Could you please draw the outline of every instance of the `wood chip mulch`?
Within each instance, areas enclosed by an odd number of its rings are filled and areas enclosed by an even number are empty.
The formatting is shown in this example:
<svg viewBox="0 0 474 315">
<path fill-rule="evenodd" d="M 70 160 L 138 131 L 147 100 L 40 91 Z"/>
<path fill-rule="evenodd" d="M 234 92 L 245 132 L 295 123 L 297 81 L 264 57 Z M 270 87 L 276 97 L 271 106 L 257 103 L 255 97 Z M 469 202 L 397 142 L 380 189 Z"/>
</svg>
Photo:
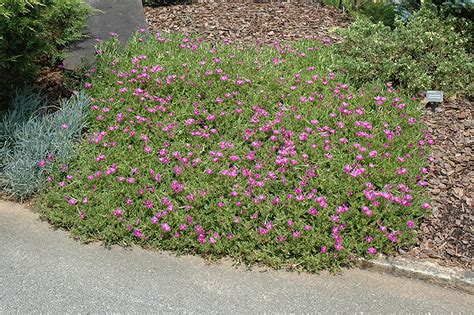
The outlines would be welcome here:
<svg viewBox="0 0 474 315">
<path fill-rule="evenodd" d="M 435 142 L 432 147 L 434 159 L 431 163 L 431 170 L 428 188 L 433 199 L 432 203 L 434 215 L 424 219 L 420 227 L 417 245 L 408 251 L 400 250 L 400 254 L 425 259 L 433 259 L 438 263 L 445 266 L 473 270 L 474 252 L 474 129 L 473 100 L 466 98 L 461 98 L 457 100 L 446 102 L 434 111 L 428 110 L 424 116 L 425 123 Z M 249 0 L 242 3 L 209 3 L 204 0 L 199 0 L 206 3 L 168 6 L 153 8 L 145 7 L 145 15 L 148 20 L 150 32 L 159 32 L 197 33 L 212 41 L 227 39 L 235 42 L 254 43 L 258 40 L 264 43 L 295 40 L 308 36 L 320 38 L 331 38 L 330 30 L 335 27 L 346 26 L 350 21 L 347 16 L 332 8 L 301 3 L 253 3 Z"/>
<path fill-rule="evenodd" d="M 420 227 L 420 233 L 417 246 L 407 253 L 419 258 L 432 258 L 442 265 L 450 267 L 459 267 L 473 271 L 474 253 L 474 105 L 473 100 L 465 97 L 456 100 L 445 102 L 433 111 L 427 110 L 424 116 L 425 123 L 435 142 L 432 146 L 432 155 L 434 159 L 431 163 L 431 170 L 428 187 L 432 197 L 433 216 L 425 218 Z"/>
<path fill-rule="evenodd" d="M 177 5 L 152 8 L 145 7 L 145 16 L 149 24 L 150 32 L 163 32 L 196 33 L 211 41 L 225 39 L 236 42 L 255 43 L 257 39 L 263 43 L 270 43 L 276 41 L 287 41 L 300 39 L 308 36 L 319 38 L 332 38 L 329 31 L 337 26 L 346 26 L 349 21 L 347 15 L 342 14 L 333 8 L 303 3 L 203 3 L 188 5 Z"/>
<path fill-rule="evenodd" d="M 63 71 L 61 69 L 44 67 L 38 73 L 34 85 L 36 87 L 44 94 L 46 95 L 51 102 L 63 98 L 69 98 L 72 94 L 66 82 Z"/>
</svg>

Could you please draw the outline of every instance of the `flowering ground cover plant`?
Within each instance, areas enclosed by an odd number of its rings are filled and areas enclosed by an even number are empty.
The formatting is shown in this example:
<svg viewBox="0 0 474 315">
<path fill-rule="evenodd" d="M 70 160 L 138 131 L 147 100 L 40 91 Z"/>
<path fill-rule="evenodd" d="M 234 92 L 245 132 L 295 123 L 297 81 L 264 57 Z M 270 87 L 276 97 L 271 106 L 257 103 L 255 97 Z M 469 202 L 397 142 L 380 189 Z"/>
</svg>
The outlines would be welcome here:
<svg viewBox="0 0 474 315">
<path fill-rule="evenodd" d="M 211 257 L 229 256 L 250 264 L 260 262 L 276 267 L 289 266 L 313 271 L 348 264 L 355 256 L 368 256 L 411 243 L 418 220 L 429 208 L 424 192 L 428 144 L 432 141 L 420 123 L 420 109 L 416 102 L 401 95 L 389 85 L 379 84 L 358 91 L 352 90 L 342 77 L 330 71 L 332 51 L 325 41 L 307 40 L 288 46 L 277 44 L 272 47 L 240 48 L 231 44 L 212 46 L 197 38 L 182 36 L 148 36 L 139 33 L 121 53 L 116 39 L 105 42 L 97 49 L 98 61 L 84 86 L 92 97 L 89 133 L 79 149 L 79 157 L 68 165 L 61 165 L 51 177 L 51 187 L 41 198 L 44 215 L 55 225 L 66 228 L 83 241 L 101 240 L 108 244 L 136 244 L 186 253 L 195 253 Z"/>
</svg>

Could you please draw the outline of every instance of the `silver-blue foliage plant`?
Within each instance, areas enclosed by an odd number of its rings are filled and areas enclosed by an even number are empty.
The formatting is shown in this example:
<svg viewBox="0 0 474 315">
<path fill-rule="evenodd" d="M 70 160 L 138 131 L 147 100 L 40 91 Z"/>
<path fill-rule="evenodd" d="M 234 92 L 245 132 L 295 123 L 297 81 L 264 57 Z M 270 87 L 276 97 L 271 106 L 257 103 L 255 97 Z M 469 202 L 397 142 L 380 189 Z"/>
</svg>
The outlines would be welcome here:
<svg viewBox="0 0 474 315">
<path fill-rule="evenodd" d="M 12 109 L 0 118 L 0 189 L 4 192 L 19 200 L 23 200 L 41 189 L 46 182 L 48 174 L 56 163 L 65 163 L 74 156 L 75 145 L 80 138 L 82 132 L 86 126 L 87 112 L 90 99 L 83 91 L 67 100 L 62 100 L 58 110 L 51 113 L 48 109 L 46 99 L 28 89 L 17 92 L 12 105 Z"/>
</svg>

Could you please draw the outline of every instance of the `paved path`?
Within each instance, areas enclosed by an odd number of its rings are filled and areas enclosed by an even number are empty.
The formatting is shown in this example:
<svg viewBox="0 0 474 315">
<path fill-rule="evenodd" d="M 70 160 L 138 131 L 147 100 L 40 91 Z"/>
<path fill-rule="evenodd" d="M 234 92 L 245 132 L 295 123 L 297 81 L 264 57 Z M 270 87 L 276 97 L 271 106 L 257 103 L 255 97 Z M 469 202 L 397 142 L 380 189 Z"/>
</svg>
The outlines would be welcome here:
<svg viewBox="0 0 474 315">
<path fill-rule="evenodd" d="M 18 205 L 0 201 L 0 313 L 53 312 L 95 313 L 112 312 L 143 312 L 246 313 L 303 312 L 344 313 L 367 312 L 371 313 L 404 312 L 426 313 L 469 312 L 474 310 L 474 298 L 466 294 L 414 280 L 410 280 L 359 270 L 349 270 L 336 277 L 323 273 L 319 275 L 298 274 L 281 271 L 248 271 L 243 268 L 233 269 L 229 262 L 207 265 L 198 257 L 176 257 L 166 254 L 143 250 L 138 248 L 128 249 L 114 247 L 108 251 L 98 244 L 83 245 L 69 238 L 66 232 L 51 229 L 48 224 L 39 220 L 38 215 Z"/>
<path fill-rule="evenodd" d="M 135 32 L 142 28 L 147 28 L 147 25 L 143 10 L 141 0 L 86 0 L 87 3 L 99 11 L 87 19 L 87 26 L 85 32 L 90 36 L 86 40 L 76 43 L 70 47 L 66 57 L 63 63 L 65 69 L 70 70 L 80 69 L 84 64 L 91 64 L 94 60 L 96 39 L 106 40 L 110 38 L 110 32 L 117 33 L 119 39 L 123 44 Z"/>
</svg>

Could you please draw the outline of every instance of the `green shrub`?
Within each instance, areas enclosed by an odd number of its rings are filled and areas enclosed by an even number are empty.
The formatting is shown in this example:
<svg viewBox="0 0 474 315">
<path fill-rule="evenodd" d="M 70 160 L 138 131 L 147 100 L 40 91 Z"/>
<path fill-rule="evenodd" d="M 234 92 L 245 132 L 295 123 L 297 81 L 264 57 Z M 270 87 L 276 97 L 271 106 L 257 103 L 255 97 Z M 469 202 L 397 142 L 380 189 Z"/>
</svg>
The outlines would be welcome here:
<svg viewBox="0 0 474 315">
<path fill-rule="evenodd" d="M 45 57 L 53 62 L 60 58 L 60 50 L 72 42 L 83 38 L 82 30 L 88 15 L 92 12 L 90 7 L 81 0 L 3 0 L 0 5 L 0 78 L 0 103 L 6 104 L 8 98 L 15 87 L 31 81 L 35 76 L 38 67 L 37 62 L 40 57 Z"/>
<path fill-rule="evenodd" d="M 379 79 L 392 82 L 397 86 L 415 94 L 428 89 L 442 89 L 448 96 L 463 93 L 472 93 L 473 61 L 464 49 L 467 40 L 455 32 L 449 24 L 441 20 L 434 11 L 425 8 L 413 14 L 407 24 L 398 21 L 394 30 L 381 24 L 374 24 L 367 20 L 359 19 L 350 27 L 339 31 L 344 40 L 336 48 L 339 57 L 337 61 L 339 66 L 347 70 L 350 77 L 359 85 Z"/>
<path fill-rule="evenodd" d="M 450 2 L 446 2 L 441 5 L 440 11 L 440 15 L 445 18 L 447 22 L 453 25 L 455 31 L 462 36 L 467 39 L 467 45 L 466 43 L 467 50 L 470 54 L 474 54 L 474 1 L 470 0 L 465 0 L 463 1 L 457 0 Z"/>
<path fill-rule="evenodd" d="M 456 32 L 467 39 L 466 47 L 469 53 L 473 54 L 474 48 L 474 0 L 434 0 L 429 3 L 425 3 L 424 6 L 435 10 L 440 18 L 453 26 Z M 413 13 L 419 10 L 422 6 L 420 1 L 414 0 L 403 0 L 397 5 L 395 5 L 395 10 L 398 16 L 407 21 Z"/>
<path fill-rule="evenodd" d="M 23 90 L 18 92 L 14 99 L 12 109 L 0 118 L 0 190 L 20 200 L 30 196 L 41 188 L 46 182 L 47 175 L 53 168 L 53 160 L 60 163 L 68 160 L 73 152 L 75 142 L 80 136 L 85 124 L 87 110 L 88 98 L 82 93 L 66 101 L 62 101 L 60 109 L 50 115 L 46 113 L 46 100 L 31 90 Z"/>
<path fill-rule="evenodd" d="M 392 28 L 394 27 L 396 14 L 395 7 L 390 1 L 389 3 L 379 2 L 366 1 L 362 3 L 360 8 L 360 12 L 366 16 L 374 23 L 382 22 L 383 24 Z"/>
</svg>

